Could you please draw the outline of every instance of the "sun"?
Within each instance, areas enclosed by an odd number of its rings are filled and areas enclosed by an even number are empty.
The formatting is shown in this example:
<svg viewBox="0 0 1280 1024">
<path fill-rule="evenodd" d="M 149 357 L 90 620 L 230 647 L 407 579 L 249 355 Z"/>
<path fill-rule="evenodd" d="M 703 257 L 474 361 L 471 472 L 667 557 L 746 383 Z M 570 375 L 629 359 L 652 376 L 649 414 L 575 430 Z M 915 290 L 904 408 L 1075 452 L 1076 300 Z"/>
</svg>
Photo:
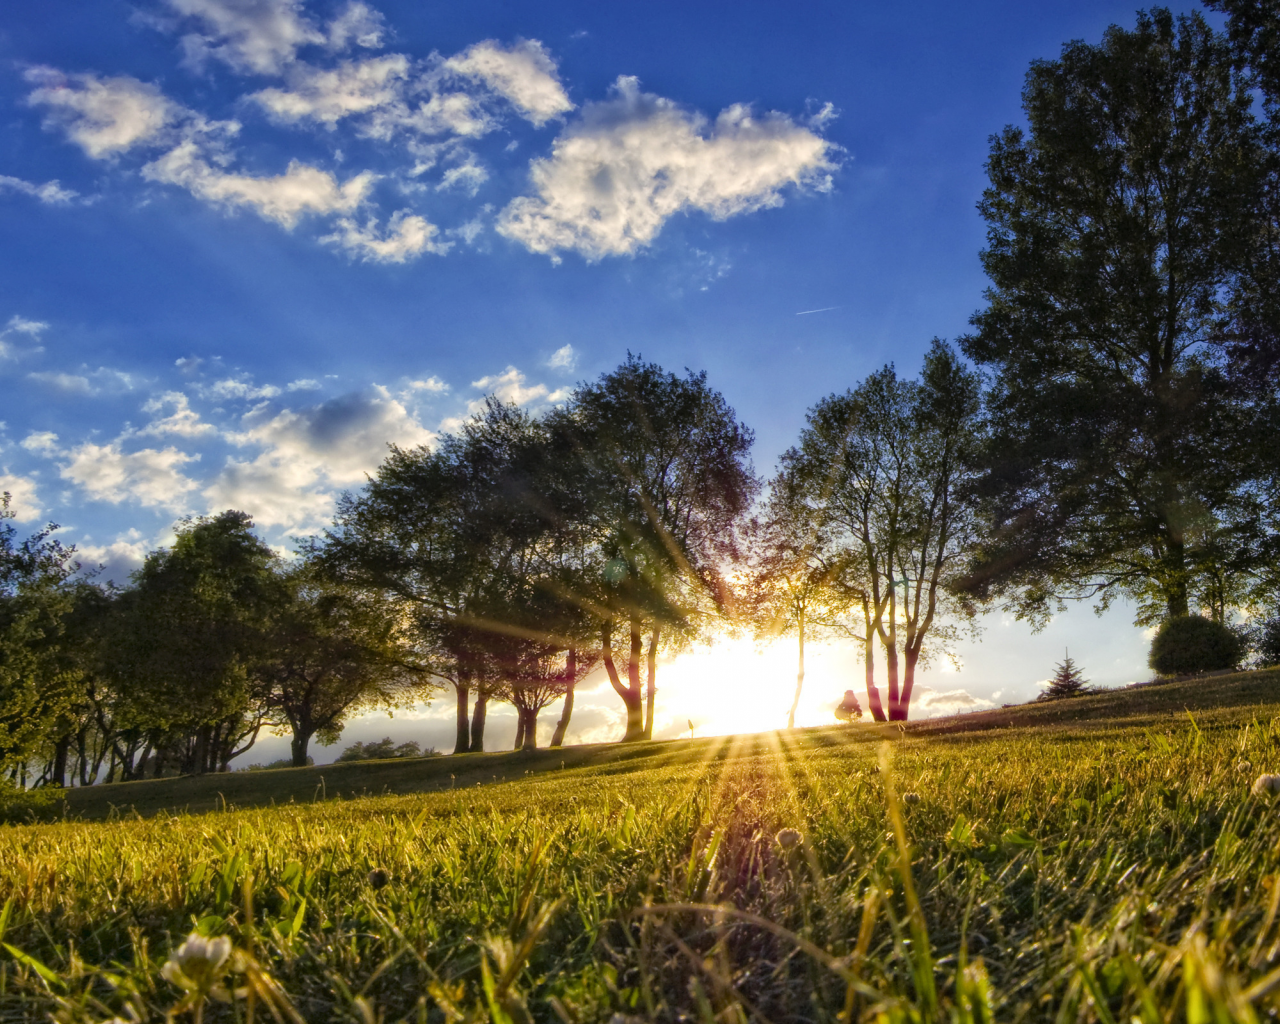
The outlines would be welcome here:
<svg viewBox="0 0 1280 1024">
<path fill-rule="evenodd" d="M 655 739 L 688 734 L 690 720 L 698 737 L 784 729 L 796 686 L 797 644 L 791 637 L 760 646 L 748 638 L 722 637 L 709 644 L 699 645 L 658 666 Z M 806 674 L 796 721 L 797 726 L 835 724 L 834 709 L 846 689 L 858 689 L 862 676 L 861 661 L 852 645 L 810 644 L 806 646 Z"/>
</svg>

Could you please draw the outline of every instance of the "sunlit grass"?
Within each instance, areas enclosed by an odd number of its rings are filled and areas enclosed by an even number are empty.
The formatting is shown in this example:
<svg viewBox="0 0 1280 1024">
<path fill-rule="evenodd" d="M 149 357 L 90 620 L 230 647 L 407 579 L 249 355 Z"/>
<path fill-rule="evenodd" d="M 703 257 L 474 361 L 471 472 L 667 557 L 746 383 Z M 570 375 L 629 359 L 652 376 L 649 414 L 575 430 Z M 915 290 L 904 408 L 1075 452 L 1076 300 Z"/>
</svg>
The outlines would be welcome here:
<svg viewBox="0 0 1280 1024">
<path fill-rule="evenodd" d="M 0 974 L 0 1019 L 160 1020 L 177 1006 L 179 1019 L 410 1020 L 817 1020 L 1245 1020 L 1273 1013 L 1280 974 L 1280 812 L 1248 791 L 1259 773 L 1280 770 L 1280 684 L 1251 682 L 1249 706 L 1188 715 L 1184 690 L 1135 694 L 1145 719 L 928 738 L 911 732 L 786 733 L 650 747 L 647 756 L 458 790 L 105 822 L 12 827 L 0 831 L 0 893 L 5 896 Z M 224 998 L 198 998 L 162 977 L 162 966 L 193 930 L 232 939 Z M 887 781 L 898 794 L 899 838 Z"/>
</svg>

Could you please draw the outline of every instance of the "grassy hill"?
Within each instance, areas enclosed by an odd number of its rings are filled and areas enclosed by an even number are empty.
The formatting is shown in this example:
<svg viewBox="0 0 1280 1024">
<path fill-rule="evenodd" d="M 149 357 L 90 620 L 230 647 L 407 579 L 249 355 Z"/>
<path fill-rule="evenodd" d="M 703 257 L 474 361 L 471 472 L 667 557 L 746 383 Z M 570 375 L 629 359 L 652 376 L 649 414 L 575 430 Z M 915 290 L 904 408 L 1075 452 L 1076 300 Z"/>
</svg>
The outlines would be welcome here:
<svg viewBox="0 0 1280 1024">
<path fill-rule="evenodd" d="M 684 763 L 699 763 L 758 754 L 779 742 L 772 733 L 745 737 L 582 745 L 563 748 L 341 763 L 315 767 L 228 773 L 208 776 L 129 782 L 67 791 L 68 812 L 73 818 L 96 819 L 137 815 L 188 813 L 376 795 L 433 792 L 515 781 L 546 772 L 589 770 L 598 775 L 651 770 Z M 844 747 L 861 750 L 886 738 L 919 738 L 1014 730 L 1089 732 L 1129 730 L 1194 713 L 1202 728 L 1238 721 L 1245 714 L 1280 714 L 1280 671 L 1238 674 L 1108 691 L 1063 701 L 1030 704 L 908 723 L 904 726 L 863 724 L 798 730 L 787 741 L 797 749 Z"/>
<path fill-rule="evenodd" d="M 745 737 L 383 762 L 116 785 L 72 793 L 74 812 L 89 819 L 0 829 L 0 1020 L 187 1020 L 203 997 L 165 963 L 192 929 L 228 940 L 236 952 L 213 973 L 231 987 L 199 1010 L 205 1020 L 502 1021 L 984 1020 L 1131 1021 L 1262 1019 L 1280 1010 L 1280 812 L 1249 789 L 1262 771 L 1280 771 L 1280 672 L 1154 686 L 898 726 L 839 727 Z"/>
</svg>

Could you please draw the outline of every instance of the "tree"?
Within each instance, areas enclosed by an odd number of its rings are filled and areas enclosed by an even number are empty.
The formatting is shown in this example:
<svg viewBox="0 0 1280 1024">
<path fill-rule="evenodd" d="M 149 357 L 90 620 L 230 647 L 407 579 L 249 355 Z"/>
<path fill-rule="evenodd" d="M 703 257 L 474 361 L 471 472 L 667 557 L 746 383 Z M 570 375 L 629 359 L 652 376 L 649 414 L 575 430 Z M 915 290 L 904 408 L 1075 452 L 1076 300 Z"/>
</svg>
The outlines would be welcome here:
<svg viewBox="0 0 1280 1024">
<path fill-rule="evenodd" d="M 74 606 L 73 580 L 80 571 L 74 547 L 63 546 L 53 535 L 59 527 L 52 523 L 19 542 L 10 503 L 10 494 L 0 495 L 0 769 L 12 769 L 26 763 L 44 741 L 52 739 L 59 720 L 75 701 L 76 670 L 66 657 L 66 621 Z"/>
<path fill-rule="evenodd" d="M 992 284 L 963 350 L 995 374 L 988 402 L 992 427 L 983 490 L 988 537 L 973 565 L 967 588 L 977 596 L 1007 596 L 1021 613 L 1041 622 L 1065 598 L 1097 597 L 1103 606 L 1120 594 L 1137 601 L 1140 622 L 1187 614 L 1193 600 L 1209 605 L 1215 577 L 1246 572 L 1261 510 L 1256 486 L 1261 452 L 1253 403 L 1243 399 L 1217 348 L 1227 293 L 1239 270 L 1243 236 L 1262 197 L 1262 151 L 1247 80 L 1233 70 L 1229 46 L 1197 15 L 1179 18 L 1159 9 L 1139 16 L 1135 30 L 1110 27 L 1099 46 L 1070 42 L 1057 60 L 1033 63 L 1022 96 L 1029 132 L 1011 126 L 991 141 L 988 188 L 978 206 L 990 229 L 981 260 Z"/>
<path fill-rule="evenodd" d="M 1088 682 L 1081 671 L 1067 653 L 1057 667 L 1046 688 L 1037 699 L 1042 701 L 1066 698 L 1082 695 L 1088 692 Z"/>
<path fill-rule="evenodd" d="M 329 577 L 337 582 L 400 603 L 420 656 L 430 663 L 432 673 L 454 687 L 457 702 L 456 754 L 470 750 L 469 700 L 479 661 L 474 629 L 463 620 L 468 602 L 482 586 L 489 545 L 475 502 L 474 473 L 470 473 L 460 441 L 447 435 L 435 449 L 422 446 L 408 450 L 394 446 L 360 495 L 343 495 L 338 507 L 334 528 L 315 551 Z"/>
<path fill-rule="evenodd" d="M 870 376 L 856 389 L 826 398 L 810 411 L 799 444 L 783 455 L 781 476 L 793 502 L 805 507 L 809 521 L 823 524 L 840 555 L 840 579 L 849 607 L 861 608 L 868 697 L 873 716 L 880 720 L 881 698 L 874 682 L 873 642 L 878 639 L 886 657 L 888 720 L 907 719 L 917 666 L 926 655 L 926 640 L 947 641 L 955 635 L 955 620 L 973 617 L 974 605 L 956 593 L 955 582 L 974 542 L 973 508 L 967 496 L 980 436 L 979 380 L 946 344 L 936 339 L 927 355 L 919 382 L 900 379 L 891 365 Z"/>
<path fill-rule="evenodd" d="M 591 557 L 582 527 L 581 494 L 564 480 L 573 480 L 571 451 L 558 458 L 550 449 L 545 423 L 493 399 L 455 435 L 446 435 L 435 449 L 393 450 L 360 496 L 342 500 L 335 532 L 329 536 L 321 559 L 333 576 L 356 588 L 385 594 L 404 605 L 418 648 L 430 659 L 435 673 L 452 681 L 458 693 L 458 734 L 455 752 L 482 750 L 488 699 L 504 695 L 524 703 L 531 693 L 526 677 L 529 666 L 576 648 L 580 665 L 589 666 L 595 661 L 586 651 L 592 620 L 577 585 L 581 566 Z M 467 694 L 474 685 L 478 696 L 468 735 Z"/>
<path fill-rule="evenodd" d="M 552 419 L 551 429 L 562 448 L 575 452 L 585 512 L 591 516 L 600 574 L 592 581 L 582 578 L 582 599 L 599 619 L 602 657 L 611 686 L 623 701 L 628 716 L 624 742 L 652 737 L 657 649 L 665 633 L 669 641 L 689 632 L 701 612 L 722 607 L 727 591 L 721 568 L 735 552 L 736 533 L 758 487 L 748 458 L 753 437 L 719 393 L 708 386 L 705 373 L 678 376 L 630 354 L 621 367 L 577 388 L 567 409 Z M 629 636 L 629 653 L 621 665 L 628 681 L 623 685 L 613 644 L 614 631 L 624 624 Z M 649 635 L 647 708 L 641 681 L 644 634 Z"/>
<path fill-rule="evenodd" d="M 226 770 L 230 760 L 249 749 L 266 721 L 265 690 L 272 624 L 288 597 L 276 568 L 278 556 L 252 532 L 253 522 L 244 512 L 229 510 L 216 516 L 183 519 L 172 547 L 152 552 L 134 576 L 132 587 L 122 595 L 118 630 L 112 645 L 110 668 L 122 692 L 116 706 L 123 723 L 120 740 L 144 738 L 139 763 L 154 752 L 157 775 L 165 758 L 173 757 L 190 773 Z M 136 749 L 116 745 L 127 777 L 142 767 L 134 761 Z"/>
<path fill-rule="evenodd" d="M 424 696 L 425 667 L 417 663 L 396 607 L 378 595 L 327 584 L 315 565 L 304 563 L 285 573 L 284 582 L 289 595 L 271 625 L 269 644 L 272 652 L 262 670 L 266 680 L 264 703 L 275 720 L 284 723 L 292 733 L 291 755 L 294 767 L 306 766 L 310 738 L 336 741 L 349 714 L 376 707 L 395 707 Z"/>
<path fill-rule="evenodd" d="M 797 666 L 796 687 L 788 716 L 787 729 L 793 729 L 805 678 L 805 639 L 839 629 L 841 616 L 849 604 L 847 589 L 841 582 L 846 573 L 845 556 L 835 547 L 825 520 L 825 508 L 815 508 L 798 499 L 797 490 L 784 473 L 772 481 L 762 520 L 756 524 L 746 587 L 751 616 L 758 637 L 775 637 L 793 631 L 797 638 Z"/>
</svg>

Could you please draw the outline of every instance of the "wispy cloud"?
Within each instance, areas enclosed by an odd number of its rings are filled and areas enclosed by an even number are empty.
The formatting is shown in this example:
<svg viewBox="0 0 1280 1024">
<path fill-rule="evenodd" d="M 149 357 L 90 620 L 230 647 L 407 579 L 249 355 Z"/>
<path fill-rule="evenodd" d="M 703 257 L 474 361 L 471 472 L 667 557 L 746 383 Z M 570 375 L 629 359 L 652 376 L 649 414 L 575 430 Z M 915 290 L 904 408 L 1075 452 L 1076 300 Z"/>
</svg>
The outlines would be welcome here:
<svg viewBox="0 0 1280 1024">
<path fill-rule="evenodd" d="M 577 353 L 571 344 L 566 344 L 554 352 L 546 361 L 548 368 L 567 372 L 571 372 L 575 369 L 577 361 Z"/>
<path fill-rule="evenodd" d="M 40 184 L 29 182 L 13 176 L 0 175 L 0 192 L 9 191 L 33 197 L 47 205 L 68 205 L 80 195 L 77 191 L 63 188 L 57 179 Z"/>
</svg>

